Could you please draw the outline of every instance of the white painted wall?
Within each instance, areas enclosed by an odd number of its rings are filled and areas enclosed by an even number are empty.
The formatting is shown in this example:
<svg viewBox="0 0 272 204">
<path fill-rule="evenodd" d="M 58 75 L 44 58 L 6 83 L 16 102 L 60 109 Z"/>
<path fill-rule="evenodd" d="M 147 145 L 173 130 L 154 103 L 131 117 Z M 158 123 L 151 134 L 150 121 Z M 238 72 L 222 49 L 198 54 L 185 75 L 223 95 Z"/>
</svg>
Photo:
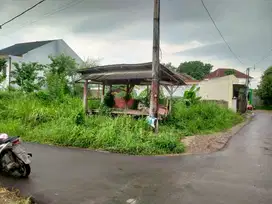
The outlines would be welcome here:
<svg viewBox="0 0 272 204">
<path fill-rule="evenodd" d="M 82 64 L 83 60 L 67 45 L 64 41 L 60 39 L 61 40 L 56 40 L 37 48 L 32 50 L 25 54 L 21 57 L 14 56 L 10 56 L 11 60 L 11 69 L 8 62 L 7 71 L 7 79 L 2 83 L 2 87 L 5 88 L 7 87 L 9 83 L 8 78 L 9 80 L 10 70 L 14 70 L 14 66 L 13 63 L 15 62 L 19 63 L 26 62 L 24 63 L 34 62 L 38 62 L 39 64 L 43 64 L 45 65 L 50 63 L 51 62 L 49 58 L 48 57 L 49 55 L 56 56 L 61 55 L 59 54 L 64 54 L 71 57 L 75 59 L 78 64 Z M 44 72 L 40 72 L 38 76 L 43 76 Z"/>
<path fill-rule="evenodd" d="M 176 90 L 173 95 L 173 97 L 183 97 L 185 92 L 185 91 L 189 90 L 192 86 L 193 85 L 185 85 L 183 86 L 179 86 Z M 143 90 L 144 90 L 148 87 L 144 86 L 137 86 L 137 88 L 134 88 L 138 96 Z M 168 92 L 165 88 L 162 88 L 164 95 L 168 97 L 170 96 Z M 200 85 L 195 86 L 197 87 Z M 174 88 L 175 90 L 175 87 Z M 199 93 L 198 94 L 199 96 Z"/>
<path fill-rule="evenodd" d="M 228 107 L 231 108 L 232 108 L 233 87 L 233 84 L 235 84 L 239 82 L 239 81 L 235 76 L 231 75 L 223 77 L 206 80 L 205 80 L 200 83 L 200 89 L 199 94 L 203 99 L 208 100 L 224 100 L 228 102 Z"/>
</svg>

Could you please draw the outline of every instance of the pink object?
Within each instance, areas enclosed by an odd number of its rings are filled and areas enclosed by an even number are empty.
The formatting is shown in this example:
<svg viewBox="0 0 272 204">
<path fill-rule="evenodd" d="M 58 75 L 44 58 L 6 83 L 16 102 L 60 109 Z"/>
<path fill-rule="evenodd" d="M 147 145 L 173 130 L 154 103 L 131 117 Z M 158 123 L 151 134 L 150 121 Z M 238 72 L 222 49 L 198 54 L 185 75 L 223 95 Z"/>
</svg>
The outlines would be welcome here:
<svg viewBox="0 0 272 204">
<path fill-rule="evenodd" d="M 115 108 L 125 109 L 126 108 L 130 108 L 132 107 L 134 103 L 134 99 L 131 99 L 127 101 L 127 104 L 126 101 L 122 98 L 116 98 L 115 96 Z"/>
<path fill-rule="evenodd" d="M 3 140 L 8 139 L 8 135 L 5 133 L 0 133 L 0 140 Z"/>
<path fill-rule="evenodd" d="M 159 105 L 158 110 L 158 114 L 161 115 L 167 115 L 168 114 L 168 110 L 165 106 L 161 105 Z"/>
</svg>

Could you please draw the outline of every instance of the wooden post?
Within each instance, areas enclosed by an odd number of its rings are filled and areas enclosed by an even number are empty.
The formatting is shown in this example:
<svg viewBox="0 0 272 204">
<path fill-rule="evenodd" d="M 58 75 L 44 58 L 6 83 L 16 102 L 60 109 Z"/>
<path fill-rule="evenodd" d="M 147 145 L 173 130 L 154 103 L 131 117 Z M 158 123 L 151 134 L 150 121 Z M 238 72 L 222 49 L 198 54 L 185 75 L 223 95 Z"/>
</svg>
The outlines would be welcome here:
<svg viewBox="0 0 272 204">
<path fill-rule="evenodd" d="M 174 89 L 173 85 L 170 86 L 170 88 L 166 85 L 164 86 L 167 91 L 168 92 L 170 97 L 169 104 L 169 112 L 167 113 L 171 113 L 172 108 L 172 104 L 173 96 L 174 92 L 177 90 L 178 86 Z"/>
<path fill-rule="evenodd" d="M 84 85 L 83 98 L 83 102 L 84 112 L 87 113 L 88 111 L 88 81 L 86 78 Z"/>
<path fill-rule="evenodd" d="M 152 82 L 151 89 L 150 106 L 149 115 L 153 117 L 158 118 L 158 109 L 159 89 L 159 85 L 160 81 L 159 76 L 160 62 L 159 62 L 160 42 L 160 0 L 154 0 L 154 6 L 153 27 L 153 44 L 152 65 Z M 158 133 L 158 120 L 156 120 L 155 133 Z"/>
<path fill-rule="evenodd" d="M 97 96 L 98 100 L 101 94 L 100 93 L 100 84 L 98 84 Z"/>
<path fill-rule="evenodd" d="M 169 112 L 168 113 L 170 114 L 172 110 L 172 103 L 173 95 L 174 89 L 173 91 L 173 86 L 171 86 L 170 89 L 170 95 L 169 108 Z"/>
<path fill-rule="evenodd" d="M 103 103 L 105 94 L 105 84 L 103 82 L 102 88 L 102 92 L 101 101 L 101 105 Z"/>
</svg>

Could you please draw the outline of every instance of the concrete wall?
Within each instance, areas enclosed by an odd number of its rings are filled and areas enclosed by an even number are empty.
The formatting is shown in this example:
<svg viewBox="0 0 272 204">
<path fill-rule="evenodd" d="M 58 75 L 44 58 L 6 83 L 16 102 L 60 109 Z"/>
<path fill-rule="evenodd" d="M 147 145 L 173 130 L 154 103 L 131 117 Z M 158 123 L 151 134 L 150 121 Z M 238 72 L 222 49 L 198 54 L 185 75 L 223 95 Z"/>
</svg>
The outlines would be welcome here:
<svg viewBox="0 0 272 204">
<path fill-rule="evenodd" d="M 179 86 L 173 94 L 173 97 L 183 97 L 186 90 L 188 90 L 194 85 L 182 85 L 184 86 Z M 138 86 L 138 88 L 135 88 L 136 93 L 139 94 L 147 88 L 147 86 Z M 163 93 L 166 97 L 169 97 L 170 95 L 166 89 L 162 86 L 161 86 Z M 200 85 L 196 85 L 197 88 Z M 174 86 L 174 90 L 176 87 L 177 86 Z"/>
<path fill-rule="evenodd" d="M 63 54 L 67 55 L 68 56 L 72 56 L 70 57 L 74 58 L 77 63 L 77 64 L 81 65 L 83 62 L 83 60 L 75 53 L 73 49 L 72 49 L 67 45 L 65 41 L 61 40 L 59 40 L 56 42 L 57 46 L 57 53 L 58 55 Z"/>
<path fill-rule="evenodd" d="M 201 82 L 200 83 L 200 88 L 199 95 L 205 100 L 223 100 L 228 102 L 228 107 L 231 108 L 232 108 L 233 87 L 233 84 L 238 83 L 239 81 L 235 76 L 231 75 L 223 77 L 217 78 L 216 78 L 209 80 L 205 80 Z"/>
</svg>

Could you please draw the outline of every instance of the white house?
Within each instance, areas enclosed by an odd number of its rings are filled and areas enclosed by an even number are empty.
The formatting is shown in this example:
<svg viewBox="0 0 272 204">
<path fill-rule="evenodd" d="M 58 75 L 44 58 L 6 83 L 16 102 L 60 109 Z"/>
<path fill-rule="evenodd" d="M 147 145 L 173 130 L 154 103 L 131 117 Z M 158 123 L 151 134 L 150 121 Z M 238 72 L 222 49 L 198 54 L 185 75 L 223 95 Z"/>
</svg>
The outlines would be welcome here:
<svg viewBox="0 0 272 204">
<path fill-rule="evenodd" d="M 250 81 L 253 78 L 250 76 L 246 75 L 246 74 L 239 71 L 235 69 L 229 68 L 219 68 L 209 74 L 205 77 L 205 80 L 208 80 L 223 77 L 229 75 L 234 75 L 238 80 L 237 84 L 246 84 L 246 80 L 249 78 Z"/>
<path fill-rule="evenodd" d="M 7 59 L 7 66 L 6 70 L 3 70 L 7 76 L 5 81 L 2 83 L 2 87 L 5 88 L 10 84 L 10 73 L 13 69 L 13 63 L 15 62 L 19 63 L 26 62 L 24 63 L 33 62 L 37 62 L 40 64 L 48 64 L 51 62 L 48 56 L 57 56 L 61 54 L 64 54 L 71 57 L 75 59 L 78 64 L 82 64 L 83 60 L 66 44 L 64 40 L 60 39 L 55 40 L 39 41 L 33 42 L 29 42 L 16 44 L 12 46 L 0 50 L 0 57 L 3 57 Z"/>
</svg>

